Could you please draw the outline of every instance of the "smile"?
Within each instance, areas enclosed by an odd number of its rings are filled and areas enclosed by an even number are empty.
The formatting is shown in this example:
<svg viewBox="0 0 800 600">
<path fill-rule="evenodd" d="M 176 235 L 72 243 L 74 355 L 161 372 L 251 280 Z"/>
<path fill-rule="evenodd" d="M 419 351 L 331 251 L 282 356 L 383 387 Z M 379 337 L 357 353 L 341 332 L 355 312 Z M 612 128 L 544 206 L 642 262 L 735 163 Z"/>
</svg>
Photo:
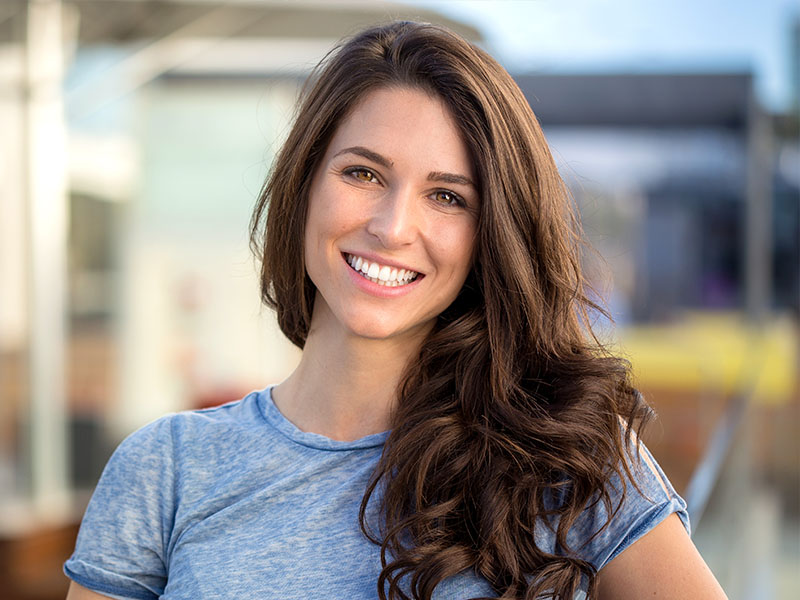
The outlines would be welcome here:
<svg viewBox="0 0 800 600">
<path fill-rule="evenodd" d="M 403 269 L 399 269 L 386 265 L 382 265 L 376 262 L 371 262 L 359 256 L 346 253 L 344 255 L 347 262 L 351 268 L 365 278 L 379 285 L 390 287 L 398 287 L 406 285 L 413 281 L 418 277 L 419 273 L 414 271 Z"/>
</svg>

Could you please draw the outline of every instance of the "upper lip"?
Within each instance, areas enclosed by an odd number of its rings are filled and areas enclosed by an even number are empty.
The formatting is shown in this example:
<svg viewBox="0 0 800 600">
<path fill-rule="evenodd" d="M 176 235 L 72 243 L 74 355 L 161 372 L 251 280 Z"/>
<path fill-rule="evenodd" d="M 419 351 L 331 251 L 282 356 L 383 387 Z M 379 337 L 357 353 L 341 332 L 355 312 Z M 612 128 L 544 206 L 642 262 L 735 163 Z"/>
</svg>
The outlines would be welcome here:
<svg viewBox="0 0 800 600">
<path fill-rule="evenodd" d="M 403 269 L 407 271 L 411 271 L 423 276 L 423 273 L 417 269 L 408 266 L 370 253 L 351 251 L 347 250 L 342 253 L 347 255 L 348 254 L 365 259 L 372 263 L 376 263 L 398 269 L 398 270 Z"/>
</svg>

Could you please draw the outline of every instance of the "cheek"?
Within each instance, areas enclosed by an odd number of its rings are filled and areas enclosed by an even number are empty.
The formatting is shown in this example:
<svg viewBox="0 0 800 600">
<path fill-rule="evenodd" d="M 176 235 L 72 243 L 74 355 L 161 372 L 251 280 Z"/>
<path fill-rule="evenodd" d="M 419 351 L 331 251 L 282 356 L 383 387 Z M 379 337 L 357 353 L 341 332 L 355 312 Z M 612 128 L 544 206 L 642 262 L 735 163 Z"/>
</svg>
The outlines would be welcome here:
<svg viewBox="0 0 800 600">
<path fill-rule="evenodd" d="M 466 226 L 450 232 L 449 234 L 440 238 L 439 252 L 442 260 L 448 264 L 454 272 L 467 274 L 472 265 L 475 246 L 476 228 L 473 226 Z"/>
<path fill-rule="evenodd" d="M 306 222 L 306 228 L 305 240 L 306 250 L 310 251 L 315 249 L 323 237 L 330 231 L 333 220 L 331 213 L 332 206 L 329 201 L 324 189 L 313 189 L 309 204 Z"/>
<path fill-rule="evenodd" d="M 347 197 L 336 185 L 320 185 L 316 190 L 309 207 L 308 223 L 313 223 L 313 227 L 318 234 L 333 235 L 346 231 L 357 218 L 359 213 L 354 210 L 352 199 Z"/>
</svg>

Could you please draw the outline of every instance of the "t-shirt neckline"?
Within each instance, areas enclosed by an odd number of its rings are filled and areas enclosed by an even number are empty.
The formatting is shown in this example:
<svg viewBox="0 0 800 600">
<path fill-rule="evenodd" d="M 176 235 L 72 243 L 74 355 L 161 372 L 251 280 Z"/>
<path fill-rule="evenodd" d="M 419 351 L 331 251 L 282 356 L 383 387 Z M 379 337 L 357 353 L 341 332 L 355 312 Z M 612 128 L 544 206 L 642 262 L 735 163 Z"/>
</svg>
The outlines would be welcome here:
<svg viewBox="0 0 800 600">
<path fill-rule="evenodd" d="M 272 395 L 273 386 L 269 386 L 259 394 L 259 398 L 262 412 L 267 422 L 290 440 L 298 444 L 314 449 L 328 451 L 345 451 L 379 447 L 383 445 L 390 431 L 372 434 L 353 441 L 342 441 L 332 439 L 320 434 L 302 431 L 282 414 L 275 404 Z"/>
</svg>

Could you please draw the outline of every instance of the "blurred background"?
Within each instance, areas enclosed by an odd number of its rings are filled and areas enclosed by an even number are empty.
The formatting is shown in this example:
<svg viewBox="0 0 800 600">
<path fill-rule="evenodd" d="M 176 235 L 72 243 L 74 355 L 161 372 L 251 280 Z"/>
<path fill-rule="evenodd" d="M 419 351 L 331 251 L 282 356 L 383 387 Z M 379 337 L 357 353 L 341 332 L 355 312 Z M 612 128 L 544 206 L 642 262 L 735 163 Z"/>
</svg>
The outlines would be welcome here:
<svg viewBox="0 0 800 600">
<path fill-rule="evenodd" d="M 271 314 L 259 306 L 255 267 L 246 242 L 250 210 L 291 119 L 298 90 L 310 69 L 338 39 L 372 23 L 399 17 L 444 24 L 489 50 L 514 75 L 538 116 L 579 208 L 587 235 L 598 252 L 585 256 L 586 268 L 617 323 L 597 323 L 606 341 L 633 362 L 637 384 L 660 416 L 645 439 L 691 509 L 694 540 L 731 599 L 799 598 L 800 587 L 800 391 L 798 387 L 800 288 L 800 2 L 783 0 L 616 1 L 410 2 L 295 0 L 0 0 L 0 595 L 10 600 L 63 598 L 68 582 L 61 572 L 94 484 L 114 447 L 129 432 L 166 412 L 220 404 L 284 378 L 299 355 L 279 333 Z"/>
</svg>

